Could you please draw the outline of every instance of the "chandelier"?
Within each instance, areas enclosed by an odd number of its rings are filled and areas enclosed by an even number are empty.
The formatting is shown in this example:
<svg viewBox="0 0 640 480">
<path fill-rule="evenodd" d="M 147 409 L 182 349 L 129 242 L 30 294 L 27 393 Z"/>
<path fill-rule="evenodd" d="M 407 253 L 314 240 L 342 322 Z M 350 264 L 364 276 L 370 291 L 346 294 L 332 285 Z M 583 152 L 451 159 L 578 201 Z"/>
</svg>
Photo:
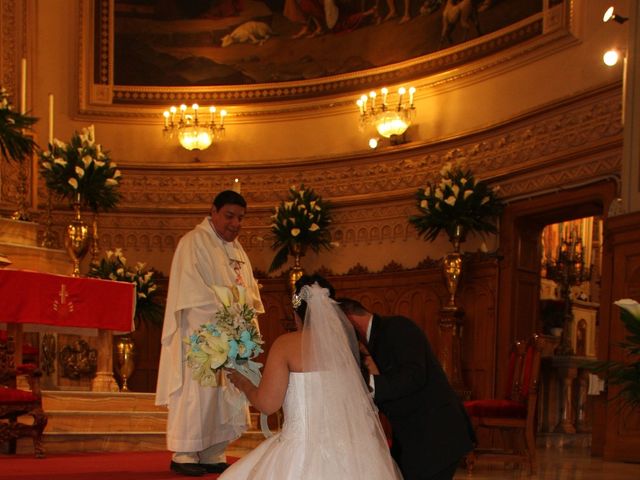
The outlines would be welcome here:
<svg viewBox="0 0 640 480">
<path fill-rule="evenodd" d="M 191 112 L 187 112 L 187 106 L 183 104 L 178 108 L 171 106 L 169 110 L 163 112 L 164 120 L 164 124 L 163 131 L 164 135 L 170 138 L 177 136 L 179 142 L 182 147 L 188 150 L 205 150 L 211 145 L 214 139 L 218 139 L 224 136 L 225 129 L 224 124 L 224 119 L 227 114 L 226 110 L 220 110 L 218 114 L 215 106 L 209 107 L 208 114 L 199 113 L 201 110 L 198 104 L 193 104 L 191 108 Z"/>
<path fill-rule="evenodd" d="M 386 138 L 403 135 L 406 130 L 410 126 L 415 115 L 414 96 L 416 90 L 413 86 L 408 89 L 408 99 L 406 98 L 407 90 L 405 87 L 400 87 L 397 92 L 397 101 L 392 102 L 389 94 L 389 90 L 385 87 L 380 90 L 381 100 L 378 100 L 378 96 L 376 92 L 372 91 L 367 95 L 363 94 L 356 102 L 359 109 L 361 129 L 373 124 L 379 136 Z"/>
</svg>

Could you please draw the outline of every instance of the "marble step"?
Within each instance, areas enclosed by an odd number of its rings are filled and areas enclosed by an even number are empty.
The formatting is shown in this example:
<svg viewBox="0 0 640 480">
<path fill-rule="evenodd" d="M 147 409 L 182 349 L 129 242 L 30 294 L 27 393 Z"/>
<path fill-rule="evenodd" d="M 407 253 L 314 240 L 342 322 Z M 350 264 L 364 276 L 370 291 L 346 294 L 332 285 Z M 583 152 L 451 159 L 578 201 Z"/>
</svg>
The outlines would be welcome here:
<svg viewBox="0 0 640 480">
<path fill-rule="evenodd" d="M 43 391 L 43 407 L 49 418 L 44 437 L 46 452 L 50 454 L 74 452 L 119 451 L 157 451 L 166 449 L 166 427 L 167 407 L 154 405 L 155 394 L 151 393 L 123 392 L 53 391 Z M 250 429 L 229 446 L 229 455 L 241 455 L 253 449 L 265 439 L 259 428 L 259 413 L 252 412 Z M 33 452 L 31 439 L 23 438 L 18 441 L 18 453 L 28 454 Z M 272 425 L 272 431 L 278 425 Z"/>
<path fill-rule="evenodd" d="M 107 411 L 134 412 L 138 411 L 151 412 L 167 412 L 166 406 L 155 406 L 155 393 L 125 392 L 95 392 L 51 390 L 47 390 L 43 392 L 43 407 L 45 411 Z"/>
</svg>

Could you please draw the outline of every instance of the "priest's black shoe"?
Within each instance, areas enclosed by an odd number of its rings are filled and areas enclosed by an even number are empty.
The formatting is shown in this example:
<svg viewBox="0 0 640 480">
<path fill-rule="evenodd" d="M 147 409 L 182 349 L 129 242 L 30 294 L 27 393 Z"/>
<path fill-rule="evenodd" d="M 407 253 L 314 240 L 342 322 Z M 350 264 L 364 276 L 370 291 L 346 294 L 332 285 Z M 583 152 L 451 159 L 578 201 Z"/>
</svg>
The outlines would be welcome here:
<svg viewBox="0 0 640 480">
<path fill-rule="evenodd" d="M 221 473 L 225 471 L 229 466 L 229 464 L 222 462 L 221 463 L 217 463 L 213 464 L 202 463 L 198 464 L 199 466 L 204 468 L 205 469 L 207 473 Z"/>
<path fill-rule="evenodd" d="M 195 463 L 178 463 L 171 460 L 170 466 L 170 470 L 179 474 L 186 476 L 203 476 L 208 470 L 199 464 Z"/>
</svg>

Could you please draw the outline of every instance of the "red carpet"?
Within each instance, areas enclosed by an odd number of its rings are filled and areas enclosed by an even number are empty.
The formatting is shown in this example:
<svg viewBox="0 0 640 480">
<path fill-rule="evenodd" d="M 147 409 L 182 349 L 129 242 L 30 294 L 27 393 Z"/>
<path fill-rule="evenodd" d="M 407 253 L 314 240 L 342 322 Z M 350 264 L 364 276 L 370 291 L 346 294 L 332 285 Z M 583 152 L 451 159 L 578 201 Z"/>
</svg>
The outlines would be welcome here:
<svg viewBox="0 0 640 480">
<path fill-rule="evenodd" d="M 170 471 L 169 467 L 171 456 L 170 452 L 135 452 L 131 453 L 121 452 L 65 454 L 51 454 L 43 459 L 37 459 L 30 455 L 0 455 L 0 480 L 129 480 L 182 479 L 191 478 L 179 475 Z M 218 478 L 218 474 L 209 474 L 199 478 L 211 480 Z M 228 462 L 234 462 L 235 458 L 228 458 Z"/>
</svg>

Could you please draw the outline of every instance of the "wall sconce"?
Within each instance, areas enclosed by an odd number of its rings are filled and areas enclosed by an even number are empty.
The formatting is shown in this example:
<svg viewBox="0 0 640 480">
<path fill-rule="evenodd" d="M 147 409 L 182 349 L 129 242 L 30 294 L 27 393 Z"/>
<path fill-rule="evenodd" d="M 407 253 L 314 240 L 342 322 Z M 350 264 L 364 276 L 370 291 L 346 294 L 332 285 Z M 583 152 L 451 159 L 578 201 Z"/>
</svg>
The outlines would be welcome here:
<svg viewBox="0 0 640 480">
<path fill-rule="evenodd" d="M 603 22 L 607 22 L 612 20 L 620 24 L 622 24 L 628 20 L 628 17 L 625 17 L 615 13 L 614 8 L 613 6 L 610 6 L 605 12 L 603 16 Z"/>
<path fill-rule="evenodd" d="M 202 119 L 202 114 L 199 115 L 200 108 L 198 104 L 193 104 L 191 108 L 193 113 L 187 113 L 187 106 L 183 104 L 178 108 L 171 106 L 169 110 L 163 112 L 164 120 L 163 132 L 166 137 L 172 138 L 177 135 L 180 145 L 187 150 L 205 150 L 211 145 L 214 139 L 218 139 L 223 137 L 225 132 L 224 119 L 227 114 L 226 110 L 221 110 L 218 114 L 218 122 L 216 122 L 216 107 L 213 106 L 209 107 L 208 118 Z"/>
<path fill-rule="evenodd" d="M 361 129 L 369 125 L 373 125 L 380 136 L 387 138 L 403 135 L 406 130 L 410 126 L 415 115 L 414 96 L 416 89 L 411 86 L 408 91 L 408 100 L 403 102 L 407 91 L 405 87 L 399 88 L 397 94 L 397 106 L 393 107 L 389 107 L 389 92 L 386 87 L 381 89 L 382 100 L 377 103 L 377 93 L 373 90 L 368 95 L 363 95 L 356 101 L 360 114 L 360 123 Z"/>
</svg>

